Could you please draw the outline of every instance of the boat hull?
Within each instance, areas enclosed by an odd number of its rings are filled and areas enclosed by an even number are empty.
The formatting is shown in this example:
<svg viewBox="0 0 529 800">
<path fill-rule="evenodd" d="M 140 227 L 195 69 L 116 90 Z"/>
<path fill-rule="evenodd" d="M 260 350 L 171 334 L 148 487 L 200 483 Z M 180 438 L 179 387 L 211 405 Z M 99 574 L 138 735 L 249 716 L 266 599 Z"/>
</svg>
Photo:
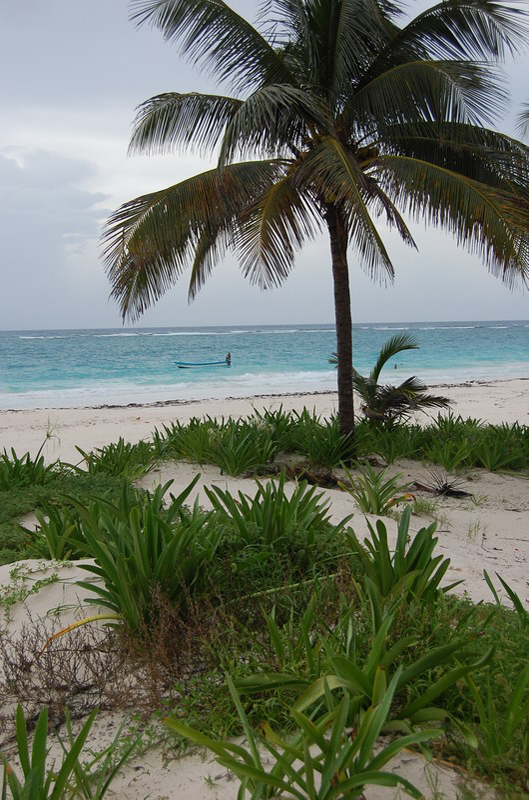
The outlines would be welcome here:
<svg viewBox="0 0 529 800">
<path fill-rule="evenodd" d="M 231 365 L 225 361 L 209 362 L 174 362 L 177 367 L 183 369 L 197 367 L 222 366 L 227 367 Z"/>
</svg>

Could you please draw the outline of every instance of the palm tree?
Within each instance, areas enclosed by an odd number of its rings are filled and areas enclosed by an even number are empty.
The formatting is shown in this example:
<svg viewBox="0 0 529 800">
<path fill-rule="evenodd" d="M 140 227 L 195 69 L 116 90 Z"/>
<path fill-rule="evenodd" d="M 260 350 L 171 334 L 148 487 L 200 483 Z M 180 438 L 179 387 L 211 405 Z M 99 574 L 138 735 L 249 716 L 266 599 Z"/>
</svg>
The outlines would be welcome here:
<svg viewBox="0 0 529 800">
<path fill-rule="evenodd" d="M 447 408 L 451 403 L 447 397 L 427 394 L 427 386 L 414 376 L 408 378 L 396 386 L 391 384 L 381 385 L 379 380 L 382 369 L 390 359 L 402 352 L 420 348 L 414 337 L 406 333 L 398 333 L 388 339 L 381 350 L 373 368 L 368 376 L 363 376 L 353 368 L 353 388 L 362 400 L 362 411 L 373 426 L 380 426 L 407 419 L 411 414 L 430 408 Z M 329 359 L 329 363 L 337 364 L 337 356 L 334 352 Z"/>
<path fill-rule="evenodd" d="M 106 271 L 124 319 L 135 320 L 176 282 L 186 267 L 191 267 L 189 295 L 192 299 L 228 249 L 236 254 L 244 275 L 264 289 L 282 284 L 293 268 L 296 252 L 320 230 L 327 230 L 330 242 L 338 357 L 338 410 L 342 434 L 353 432 L 352 373 L 352 329 L 348 258 L 349 247 L 361 267 L 382 282 L 393 278 L 393 265 L 376 222 L 379 217 L 411 246 L 416 246 L 403 214 L 446 228 L 460 243 L 481 256 L 488 269 L 510 284 L 528 281 L 528 204 L 523 195 L 529 173 L 528 149 L 520 143 L 485 126 L 503 106 L 505 93 L 493 70 L 498 58 L 522 45 L 526 31 L 523 12 L 492 0 L 445 0 L 406 22 L 395 0 L 269 0 L 256 28 L 220 0 L 132 0 L 132 18 L 137 25 L 154 24 L 194 62 L 209 67 L 218 81 L 230 84 L 234 95 L 168 93 L 152 97 L 139 107 L 130 144 L 132 154 L 194 150 L 218 154 L 217 168 L 126 203 L 110 217 L 104 234 Z"/>
<path fill-rule="evenodd" d="M 518 114 L 517 121 L 517 128 L 519 133 L 521 137 L 525 139 L 529 134 L 529 103 L 525 103 L 522 108 L 522 111 Z"/>
</svg>

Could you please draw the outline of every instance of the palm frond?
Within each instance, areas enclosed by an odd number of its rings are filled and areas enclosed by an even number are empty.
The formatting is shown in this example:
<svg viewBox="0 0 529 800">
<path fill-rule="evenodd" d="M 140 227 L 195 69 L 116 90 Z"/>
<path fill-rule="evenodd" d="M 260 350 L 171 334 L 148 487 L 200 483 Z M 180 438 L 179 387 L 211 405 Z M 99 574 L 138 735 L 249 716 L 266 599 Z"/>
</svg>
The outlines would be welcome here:
<svg viewBox="0 0 529 800">
<path fill-rule="evenodd" d="M 380 351 L 374 366 L 370 374 L 371 380 L 377 383 L 381 372 L 386 363 L 392 358 L 399 353 L 405 351 L 419 348 L 417 341 L 413 336 L 405 332 L 400 332 L 389 338 Z"/>
<path fill-rule="evenodd" d="M 343 0 L 338 6 L 338 18 L 336 22 L 336 41 L 334 51 L 332 75 L 334 86 L 333 96 L 337 97 L 342 93 L 349 94 L 351 85 L 357 85 L 361 77 L 365 72 L 365 67 L 387 43 L 389 33 L 394 29 L 378 0 Z"/>
<path fill-rule="evenodd" d="M 415 397 L 414 400 L 415 410 L 422 410 L 426 408 L 449 408 L 452 402 L 448 397 L 425 394 L 420 394 L 420 396 Z"/>
<path fill-rule="evenodd" d="M 404 381 L 395 388 L 400 392 L 407 395 L 409 398 L 419 402 L 421 407 L 434 407 L 438 408 L 447 407 L 451 402 L 447 397 L 434 395 L 426 394 L 428 388 L 421 380 L 413 376 Z"/>
<path fill-rule="evenodd" d="M 523 107 L 517 118 L 517 129 L 521 136 L 525 139 L 529 134 L 529 102 L 523 106 Z"/>
<path fill-rule="evenodd" d="M 112 287 L 111 296 L 117 301 L 124 318 L 135 320 L 170 288 L 193 261 L 197 246 L 209 239 L 210 246 L 225 247 L 232 241 L 234 226 L 240 211 L 276 180 L 283 168 L 280 162 L 245 162 L 229 166 L 221 173 L 211 170 L 163 190 L 137 198 L 123 205 L 110 217 L 103 235 L 105 268 Z"/>
<path fill-rule="evenodd" d="M 461 61 L 436 61 L 423 59 L 393 66 L 365 83 L 351 96 L 342 113 L 343 123 L 347 126 L 359 126 L 365 130 L 372 130 L 373 134 L 389 125 L 450 120 L 455 123 L 480 123 L 491 118 L 493 114 L 505 109 L 505 93 L 486 67 Z"/>
<path fill-rule="evenodd" d="M 223 139 L 219 160 L 221 166 L 237 157 L 246 157 L 257 152 L 262 156 L 272 157 L 286 151 L 295 152 L 302 147 L 307 138 L 307 129 L 309 125 L 315 125 L 321 130 L 326 130 L 327 122 L 323 109 L 317 98 L 295 87 L 286 85 L 268 85 L 256 91 L 242 103 L 230 121 Z"/>
<path fill-rule="evenodd" d="M 518 282 L 526 283 L 529 278 L 529 266 L 528 257 L 529 205 L 526 198 L 514 193 L 510 194 L 470 179 L 444 167 L 404 156 L 385 155 L 377 158 L 377 166 L 373 170 L 379 183 L 401 208 L 406 208 L 416 218 L 423 217 L 430 224 L 442 226 L 456 237 L 457 242 L 480 256 L 492 273 L 500 277 L 509 285 L 514 285 Z"/>
<path fill-rule="evenodd" d="M 221 0 L 133 0 L 131 18 L 138 26 L 149 24 L 158 27 L 169 42 L 181 42 L 181 51 L 190 57 L 192 62 L 207 65 L 219 80 L 229 79 L 233 85 L 255 86 L 270 83 L 293 83 L 293 78 L 280 54 L 252 25 Z"/>
<path fill-rule="evenodd" d="M 283 61 L 291 77 L 289 81 L 277 81 L 283 84 L 288 83 L 305 88 L 310 87 L 310 70 L 305 57 L 304 44 L 307 40 L 309 24 L 305 0 L 263 0 L 260 4 L 256 22 L 256 26 Z"/>
<path fill-rule="evenodd" d="M 194 93 L 183 94 L 175 93 L 166 93 L 151 98 L 139 106 L 133 125 L 133 132 L 129 147 L 129 154 L 143 153 L 150 154 L 169 152 L 180 149 L 194 149 L 204 154 L 215 148 L 223 135 L 227 126 L 243 102 L 235 98 Z"/>
<path fill-rule="evenodd" d="M 210 276 L 215 266 L 222 261 L 232 241 L 232 234 L 222 226 L 218 229 L 204 228 L 201 233 L 194 249 L 194 255 L 188 289 L 188 297 L 189 303 L 193 301 Z"/>
<path fill-rule="evenodd" d="M 307 22 L 302 42 L 311 82 L 315 91 L 329 97 L 332 103 L 340 102 L 342 95 L 349 93 L 352 85 L 356 84 L 365 70 L 365 66 L 387 41 L 389 21 L 377 0 L 320 0 L 319 3 L 305 3 L 305 11 Z"/>
<path fill-rule="evenodd" d="M 400 60 L 399 55 L 414 50 L 427 53 L 434 58 L 489 60 L 502 60 L 507 52 L 513 53 L 525 46 L 527 33 L 527 17 L 522 9 L 506 5 L 502 2 L 490 2 L 486 0 L 444 0 L 436 5 L 425 10 L 408 23 L 397 35 L 392 42 L 391 53 L 385 56 Z"/>
<path fill-rule="evenodd" d="M 445 408 L 449 406 L 451 401 L 447 397 L 426 394 L 427 387 L 415 377 L 411 377 L 398 386 L 389 385 L 377 386 L 376 409 L 382 412 L 391 410 L 394 417 L 397 410 L 400 415 L 403 411 L 407 414 L 427 408 Z"/>
<path fill-rule="evenodd" d="M 373 381 L 371 377 L 363 376 L 355 370 L 353 370 L 353 380 L 352 382 L 354 391 L 358 394 L 365 404 L 369 407 L 373 406 L 375 402 L 377 387 L 376 382 Z"/>
<path fill-rule="evenodd" d="M 383 139 L 382 145 L 386 153 L 408 156 L 449 168 L 476 181 L 505 190 L 512 189 L 514 185 L 521 188 L 529 186 L 529 147 L 508 136 L 479 126 L 450 122 L 425 122 L 388 126 L 381 132 Z"/>
<path fill-rule="evenodd" d="M 369 195 L 369 182 L 355 157 L 336 138 L 324 137 L 301 161 L 296 171 L 294 179 L 299 189 L 304 191 L 311 190 L 324 204 L 335 204 L 341 208 L 348 228 L 349 239 L 359 254 L 361 266 L 372 276 L 379 275 L 381 267 L 386 278 L 393 279 L 393 267 L 385 246 L 368 209 Z"/>
<path fill-rule="evenodd" d="M 376 217 L 384 215 L 388 228 L 395 228 L 403 242 L 417 250 L 417 245 L 405 221 L 393 202 L 378 184 L 374 181 L 369 180 L 369 194 L 367 203 L 370 213 Z"/>
<path fill-rule="evenodd" d="M 259 196 L 257 200 L 242 213 L 238 220 L 237 253 L 245 276 L 253 283 L 265 289 L 280 285 L 289 274 L 294 264 L 295 253 L 307 239 L 312 239 L 321 221 L 309 197 L 298 192 L 288 176 L 284 176 Z"/>
<path fill-rule="evenodd" d="M 306 3 L 302 0 L 267 0 L 260 4 L 260 9 L 257 20 L 259 29 L 265 29 L 265 35 L 268 41 L 273 41 L 276 47 L 288 48 L 293 42 L 300 42 L 305 40 L 307 31 L 308 21 Z"/>
<path fill-rule="evenodd" d="M 411 376 L 398 385 L 393 388 L 397 389 L 400 392 L 406 394 L 410 396 L 426 391 L 427 387 L 420 379 L 415 376 Z"/>
<path fill-rule="evenodd" d="M 403 391 L 399 386 L 386 385 L 377 387 L 376 401 L 368 408 L 382 417 L 380 421 L 389 420 L 393 421 L 406 419 L 413 413 L 421 411 L 427 408 L 447 408 L 450 404 L 449 399 L 444 397 L 429 395 L 419 392 L 415 394 Z"/>
<path fill-rule="evenodd" d="M 399 391 L 397 387 L 387 383 L 387 385 L 377 386 L 375 398 L 368 406 L 371 412 L 376 412 L 380 417 L 380 421 L 382 422 L 388 419 L 395 419 L 402 416 L 411 413 L 410 402 L 410 398 L 404 393 Z"/>
</svg>

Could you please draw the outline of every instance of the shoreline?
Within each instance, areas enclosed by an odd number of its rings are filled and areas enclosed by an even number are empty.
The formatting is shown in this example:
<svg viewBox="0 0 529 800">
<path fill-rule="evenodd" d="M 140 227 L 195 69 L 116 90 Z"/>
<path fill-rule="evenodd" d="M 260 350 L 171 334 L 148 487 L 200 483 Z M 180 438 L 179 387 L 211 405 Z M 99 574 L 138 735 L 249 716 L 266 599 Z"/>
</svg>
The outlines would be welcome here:
<svg viewBox="0 0 529 800">
<path fill-rule="evenodd" d="M 47 462 L 59 459 L 68 463 L 79 463 L 80 457 L 77 447 L 85 451 L 101 448 L 122 438 L 131 443 L 150 438 L 156 428 L 162 430 L 164 425 L 170 426 L 174 421 L 187 422 L 194 417 L 244 417 L 254 413 L 281 407 L 287 412 L 300 412 L 305 408 L 323 417 L 329 417 L 337 412 L 337 393 L 333 391 L 320 392 L 272 393 L 222 399 L 162 401 L 148 404 L 111 405 L 0 411 L 0 451 L 14 449 L 19 457 L 27 452 L 35 454 L 44 443 L 43 454 Z M 516 424 L 529 425 L 529 378 L 470 382 L 437 386 L 452 402 L 451 412 L 456 416 L 469 417 L 491 424 Z M 420 421 L 437 418 L 437 410 L 417 416 Z"/>
<path fill-rule="evenodd" d="M 271 393 L 259 393 L 241 396 L 229 395 L 222 397 L 213 397 L 162 400 L 150 402 L 134 402 L 126 404 L 111 403 L 107 404 L 64 406 L 42 406 L 24 409 L 18 409 L 12 408 L 0 409 L 0 414 L 13 413 L 29 413 L 41 411 L 60 411 L 121 409 L 138 408 L 158 408 L 187 406 L 192 404 L 249 401 L 256 399 L 263 400 L 267 399 L 313 397 L 337 395 L 337 391 L 333 389 L 320 389 L 322 390 L 281 392 Z M 459 389 L 519 382 L 529 381 L 529 377 L 475 379 L 466 381 L 433 383 L 428 385 L 428 389 Z"/>
</svg>

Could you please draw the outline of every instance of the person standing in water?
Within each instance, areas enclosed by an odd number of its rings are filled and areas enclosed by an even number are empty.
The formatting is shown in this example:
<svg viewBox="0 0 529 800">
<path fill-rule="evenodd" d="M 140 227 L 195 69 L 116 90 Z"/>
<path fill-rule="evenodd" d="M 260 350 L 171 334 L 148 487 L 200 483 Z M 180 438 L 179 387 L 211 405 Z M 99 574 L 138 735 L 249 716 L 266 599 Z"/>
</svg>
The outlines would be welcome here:
<svg viewBox="0 0 529 800">
<path fill-rule="evenodd" d="M 231 354 L 229 351 L 226 357 L 226 364 L 229 366 L 231 366 Z"/>
</svg>

